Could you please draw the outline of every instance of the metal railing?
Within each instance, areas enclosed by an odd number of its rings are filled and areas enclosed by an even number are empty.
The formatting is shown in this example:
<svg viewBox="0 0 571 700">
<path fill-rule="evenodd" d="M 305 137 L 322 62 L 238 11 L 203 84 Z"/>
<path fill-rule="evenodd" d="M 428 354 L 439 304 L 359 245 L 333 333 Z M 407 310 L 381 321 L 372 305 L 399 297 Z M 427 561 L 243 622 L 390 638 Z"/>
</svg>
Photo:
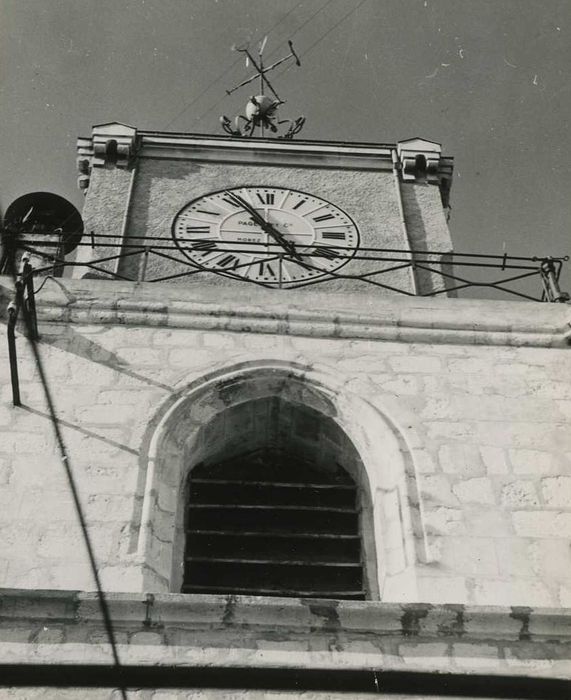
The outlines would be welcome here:
<svg viewBox="0 0 571 700">
<path fill-rule="evenodd" d="M 506 254 L 489 254 L 368 247 L 359 248 L 355 253 L 339 248 L 335 249 L 335 257 L 343 266 L 336 270 L 327 270 L 320 264 L 333 247 L 316 245 L 300 247 L 302 262 L 293 258 L 275 243 L 219 243 L 220 252 L 231 254 L 255 251 L 255 259 L 216 269 L 201 265 L 185 256 L 185 251 L 197 250 L 192 239 L 143 236 L 131 236 L 121 243 L 115 235 L 89 233 L 77 246 L 92 248 L 93 256 L 90 261 L 66 259 L 55 251 L 53 241 L 41 241 L 41 235 L 19 234 L 16 244 L 17 248 L 39 258 L 44 263 L 31 272 L 34 276 L 54 273 L 59 276 L 63 268 L 82 267 L 99 276 L 128 281 L 165 282 L 202 275 L 218 274 L 265 287 L 280 288 L 305 287 L 335 280 L 350 280 L 409 296 L 455 295 L 459 291 L 478 288 L 495 290 L 503 294 L 533 301 L 564 302 L 569 300 L 569 295 L 560 289 L 561 270 L 570 256 L 515 256 Z M 414 274 L 441 280 L 440 287 L 431 282 L 430 289 L 416 292 L 388 283 L 387 276 L 400 270 L 410 270 Z M 275 262 L 277 269 L 273 280 L 248 279 L 248 271 L 260 263 L 260 257 L 266 262 Z M 304 267 L 310 276 L 305 281 L 293 282 L 284 279 L 284 264 L 291 262 Z M 160 259 L 177 266 L 177 270 L 153 276 L 147 271 L 150 258 Z M 524 280 L 537 280 L 537 293 L 513 287 Z M 344 262 L 359 262 L 359 271 L 347 272 Z M 118 263 L 119 271 L 107 269 L 109 263 Z M 124 274 L 130 258 L 133 274 Z M 97 249 L 105 249 L 99 258 L 95 256 Z"/>
</svg>

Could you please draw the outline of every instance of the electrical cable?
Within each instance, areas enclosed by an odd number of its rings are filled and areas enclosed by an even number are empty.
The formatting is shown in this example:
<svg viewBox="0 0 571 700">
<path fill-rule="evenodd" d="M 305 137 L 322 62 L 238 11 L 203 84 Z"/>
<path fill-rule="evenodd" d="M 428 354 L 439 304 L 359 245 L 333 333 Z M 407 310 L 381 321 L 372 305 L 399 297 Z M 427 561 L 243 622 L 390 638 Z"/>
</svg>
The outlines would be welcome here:
<svg viewBox="0 0 571 700">
<path fill-rule="evenodd" d="M 311 45 L 309 49 L 303 52 L 303 57 L 307 56 L 313 49 L 346 19 L 360 8 L 367 0 L 362 0 L 357 6 L 352 9 L 345 15 L 323 35 Z M 304 27 L 318 14 L 330 4 L 334 0 L 327 0 L 321 7 L 292 34 L 292 37 L 300 31 Z M 196 120 L 200 121 L 204 118 L 219 105 L 224 101 L 225 97 L 224 95 Z M 291 64 L 275 74 L 277 78 L 282 75 L 290 69 L 292 64 Z M 278 49 L 277 49 L 270 54 L 270 57 L 276 53 Z"/>
<path fill-rule="evenodd" d="M 324 4 L 306 20 L 302 24 L 297 30 L 290 35 L 290 40 L 297 34 L 325 8 L 334 0 L 327 0 Z M 224 95 L 213 104 L 199 117 L 195 121 L 199 122 L 217 107 L 226 99 L 226 95 Z M 269 55 L 269 57 L 273 56 L 279 51 L 279 47 L 276 47 Z M 232 66 L 233 66 L 237 63 L 235 62 Z M 298 3 L 298 5 L 302 3 Z M 274 25 L 274 27 L 278 25 Z"/>
<path fill-rule="evenodd" d="M 360 7 L 364 5 L 368 0 L 361 0 L 357 6 L 353 8 L 337 22 L 324 34 L 317 40 L 305 51 L 303 55 L 306 56 L 320 43 L 332 32 L 350 16 L 357 11 Z M 287 66 L 278 73 L 276 77 L 278 77 L 288 71 L 291 66 Z"/>
<path fill-rule="evenodd" d="M 21 309 L 28 338 L 44 394 L 61 461 L 63 465 L 79 522 L 93 576 L 105 628 L 112 654 L 114 665 L 120 673 L 121 667 L 113 625 L 106 597 L 102 587 L 95 554 L 88 529 L 72 467 L 56 413 L 55 406 L 36 338 L 34 324 L 26 304 L 23 300 L 23 288 L 25 281 L 18 283 L 15 262 L 16 245 L 14 241 L 6 242 L 6 237 L 4 244 L 8 246 L 8 268 L 11 274 L 17 295 L 16 301 Z M 125 685 L 118 685 L 123 700 L 128 700 Z"/>
<path fill-rule="evenodd" d="M 168 122 L 164 128 L 166 129 L 180 117 L 185 112 L 191 107 L 216 84 L 220 82 L 242 59 L 242 57 L 238 57 L 228 68 L 221 73 L 202 90 L 193 100 L 188 103 Z M 299 0 L 299 2 L 269 29 L 265 34 L 266 37 L 293 12 L 302 4 L 303 0 Z M 226 97 L 224 96 L 220 101 L 221 101 Z"/>
</svg>

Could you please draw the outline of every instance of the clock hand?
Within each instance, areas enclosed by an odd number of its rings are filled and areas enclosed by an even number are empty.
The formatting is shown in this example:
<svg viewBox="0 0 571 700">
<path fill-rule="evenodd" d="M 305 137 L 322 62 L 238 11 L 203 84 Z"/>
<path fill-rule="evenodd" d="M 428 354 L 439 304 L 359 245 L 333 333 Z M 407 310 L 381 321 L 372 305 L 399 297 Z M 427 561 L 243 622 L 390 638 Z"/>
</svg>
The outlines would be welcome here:
<svg viewBox="0 0 571 700">
<path fill-rule="evenodd" d="M 295 248 L 295 245 L 286 239 L 271 223 L 266 221 L 248 202 L 234 192 L 226 191 L 226 194 L 242 208 L 249 213 L 253 221 L 259 225 L 263 231 L 274 238 L 284 249 L 287 253 L 297 260 L 302 261 L 301 257 Z"/>
</svg>

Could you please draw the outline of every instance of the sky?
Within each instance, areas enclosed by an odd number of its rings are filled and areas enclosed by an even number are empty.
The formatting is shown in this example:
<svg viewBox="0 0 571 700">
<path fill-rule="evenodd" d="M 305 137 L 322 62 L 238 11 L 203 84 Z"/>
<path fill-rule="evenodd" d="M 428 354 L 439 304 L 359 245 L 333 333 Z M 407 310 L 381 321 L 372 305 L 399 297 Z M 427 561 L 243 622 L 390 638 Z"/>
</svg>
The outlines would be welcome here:
<svg viewBox="0 0 571 700">
<path fill-rule="evenodd" d="M 571 1 L 555 0 L 0 0 L 0 204 L 4 210 L 17 197 L 32 191 L 53 191 L 81 207 L 82 196 L 76 186 L 75 145 L 77 136 L 89 136 L 93 123 L 122 121 L 141 129 L 220 134 L 219 115 L 232 117 L 243 110 L 249 87 L 228 97 L 225 91 L 251 74 L 232 46 L 268 38 L 264 54 L 267 61 L 287 54 L 287 40 L 291 38 L 303 65 L 274 72 L 276 89 L 287 102 L 281 109 L 281 117 L 305 114 L 307 121 L 301 136 L 310 139 L 391 143 L 418 135 L 443 144 L 444 153 L 455 158 L 450 227 L 456 251 L 524 255 L 571 255 L 571 189 L 570 152 L 571 76 Z M 562 277 L 564 288 L 571 292 L 571 273 Z"/>
</svg>

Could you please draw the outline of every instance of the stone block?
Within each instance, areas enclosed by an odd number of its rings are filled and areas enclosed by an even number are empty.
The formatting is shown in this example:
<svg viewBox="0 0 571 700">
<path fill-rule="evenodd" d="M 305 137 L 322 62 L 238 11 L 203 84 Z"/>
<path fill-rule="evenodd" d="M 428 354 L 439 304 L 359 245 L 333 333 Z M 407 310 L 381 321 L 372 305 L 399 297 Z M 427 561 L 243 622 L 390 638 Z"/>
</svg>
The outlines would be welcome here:
<svg viewBox="0 0 571 700">
<path fill-rule="evenodd" d="M 396 396 L 416 396 L 421 392 L 420 378 L 414 375 L 407 375 L 405 374 L 398 376 L 392 373 L 380 374 L 369 374 L 369 379 L 384 392 L 392 394 Z"/>
<path fill-rule="evenodd" d="M 455 661 L 456 665 L 462 668 L 476 669 L 495 668 L 500 665 L 499 652 L 498 648 L 494 645 L 484 644 L 474 644 L 457 642 L 453 644 L 451 653 Z"/>
<path fill-rule="evenodd" d="M 223 334 L 211 331 L 212 332 L 205 332 L 202 337 L 204 347 L 215 349 L 233 349 L 236 345 L 240 334 L 233 333 Z"/>
<path fill-rule="evenodd" d="M 555 455 L 549 452 L 530 449 L 509 449 L 509 456 L 512 464 L 514 473 L 519 474 L 530 474 L 535 475 L 550 474 L 557 470 Z"/>
<path fill-rule="evenodd" d="M 102 494 L 100 493 L 89 496 L 86 503 L 86 510 L 87 516 L 90 521 L 105 521 L 106 523 L 117 521 L 121 522 L 129 520 L 133 512 L 134 498 L 132 495 L 124 494 Z"/>
<path fill-rule="evenodd" d="M 439 562 L 447 571 L 462 575 L 474 575 L 485 576 L 498 574 L 498 563 L 493 541 L 485 538 L 463 537 L 443 537 L 441 555 Z"/>
<path fill-rule="evenodd" d="M 420 489 L 422 502 L 449 507 L 457 508 L 459 505 L 459 499 L 452 491 L 451 479 L 449 476 L 440 474 L 423 475 L 420 481 Z"/>
<path fill-rule="evenodd" d="M 64 629 L 59 627 L 49 627 L 44 625 L 36 635 L 35 634 L 34 641 L 38 644 L 58 644 L 63 642 L 65 638 Z"/>
<path fill-rule="evenodd" d="M 203 332 L 189 329 L 175 329 L 162 328 L 152 331 L 151 344 L 157 347 L 182 347 L 188 349 L 194 349 L 202 345 Z"/>
<path fill-rule="evenodd" d="M 507 462 L 505 450 L 501 447 L 483 446 L 480 449 L 480 453 L 488 474 L 504 474 L 508 473 L 509 469 Z"/>
<path fill-rule="evenodd" d="M 558 587 L 558 602 L 561 607 L 571 608 L 571 585 L 562 585 Z"/>
<path fill-rule="evenodd" d="M 463 512 L 466 526 L 466 533 L 478 537 L 489 537 L 493 538 L 513 536 L 513 532 L 511 520 L 508 514 L 499 509 L 487 506 L 466 505 Z"/>
<path fill-rule="evenodd" d="M 425 667 L 430 669 L 444 661 L 448 662 L 448 644 L 432 642 L 433 643 L 405 644 L 400 644 L 398 648 L 399 655 L 401 656 L 405 664 L 413 663 L 415 667 Z"/>
<path fill-rule="evenodd" d="M 482 421 L 476 425 L 475 435 L 482 444 L 511 448 L 515 450 L 546 451 L 552 450 L 556 445 L 564 446 L 569 444 L 571 439 L 567 425 L 544 422 L 539 415 L 535 421 Z"/>
<path fill-rule="evenodd" d="M 176 348 L 170 351 L 168 357 L 168 362 L 171 368 L 176 369 L 201 369 L 213 364 L 216 360 L 219 363 L 224 359 L 219 355 L 214 356 L 212 349 L 199 349 L 185 347 L 181 348 Z"/>
<path fill-rule="evenodd" d="M 416 471 L 420 474 L 433 474 L 436 470 L 436 464 L 434 456 L 426 450 L 416 448 L 411 450 L 413 460 Z"/>
<path fill-rule="evenodd" d="M 134 418 L 132 405 L 127 404 L 107 404 L 103 405 L 96 405 L 77 409 L 77 417 L 80 422 L 84 424 L 105 425 L 114 426 L 128 424 Z"/>
<path fill-rule="evenodd" d="M 466 579 L 461 576 L 448 576 L 444 577 L 426 576 L 419 576 L 418 585 L 418 598 L 424 602 L 434 604 L 468 604 L 468 592 Z"/>
<path fill-rule="evenodd" d="M 529 553 L 530 540 L 511 536 L 513 537 L 495 538 L 494 543 L 500 575 L 506 578 L 523 577 L 533 577 L 536 573 L 533 567 L 533 563 Z"/>
<path fill-rule="evenodd" d="M 519 535 L 526 537 L 567 538 L 571 537 L 571 513 L 559 512 L 531 511 L 517 511 L 512 515 L 515 532 Z"/>
<path fill-rule="evenodd" d="M 164 639 L 162 634 L 156 632 L 144 631 L 140 631 L 132 634 L 129 641 L 131 645 L 146 645 L 155 646 L 164 644 Z"/>
<path fill-rule="evenodd" d="M 14 472 L 14 467 L 12 461 L 8 461 L 7 458 L 0 457 L 0 486 L 6 486 L 9 484 Z"/>
<path fill-rule="evenodd" d="M 507 665 L 511 672 L 513 673 L 516 668 L 524 670 L 526 674 L 533 675 L 537 674 L 542 676 L 553 667 L 553 661 L 549 659 L 533 658 L 521 658 L 521 653 L 505 647 L 504 652 Z"/>
<path fill-rule="evenodd" d="M 464 520 L 464 515 L 462 509 L 445 507 L 440 507 L 432 508 L 425 508 L 425 521 L 428 534 L 447 534 L 451 535 L 464 533 L 466 528 Z"/>
<path fill-rule="evenodd" d="M 459 359 L 451 358 L 447 362 L 449 372 L 453 373 L 457 373 L 462 376 L 471 374 L 478 375 L 482 377 L 487 377 L 492 369 L 492 364 L 488 359 L 472 358 L 463 358 Z"/>
<path fill-rule="evenodd" d="M 571 581 L 571 545 L 568 540 L 563 539 L 537 539 L 528 543 L 528 558 L 534 574 L 540 578 L 547 582 L 566 582 Z"/>
<path fill-rule="evenodd" d="M 477 503 L 490 505 L 495 503 L 494 491 L 491 480 L 486 477 L 478 477 L 457 482 L 452 489 L 459 501 L 463 503 Z"/>
<path fill-rule="evenodd" d="M 393 370 L 398 373 L 413 373 L 430 374 L 440 373 L 442 369 L 441 359 L 436 356 L 426 355 L 409 355 L 405 356 L 399 355 L 399 356 L 390 358 L 390 364 Z"/>
<path fill-rule="evenodd" d="M 467 422 L 433 421 L 422 421 L 429 439 L 433 440 L 452 441 L 457 441 L 463 444 L 468 444 L 475 442 L 475 429 L 473 424 Z"/>
<path fill-rule="evenodd" d="M 543 499 L 546 505 L 557 508 L 567 508 L 571 509 L 571 476 L 556 476 L 558 477 L 545 478 L 541 479 L 541 487 Z"/>
<path fill-rule="evenodd" d="M 473 590 L 474 602 L 478 605 L 523 606 L 535 607 L 540 606 L 550 607 L 555 603 L 554 598 L 550 590 L 541 580 L 535 579 L 511 578 L 485 578 L 487 579 L 476 579 Z"/>
<path fill-rule="evenodd" d="M 534 482 L 519 480 L 507 484 L 502 488 L 501 497 L 502 506 L 509 508 L 521 508 L 529 506 L 534 507 L 539 505 L 539 500 L 536 491 Z"/>
<path fill-rule="evenodd" d="M 443 445 L 439 451 L 439 459 L 442 470 L 446 473 L 461 475 L 465 477 L 476 476 L 484 473 L 484 467 L 480 457 L 479 451 L 476 446 L 463 444 Z"/>
</svg>

